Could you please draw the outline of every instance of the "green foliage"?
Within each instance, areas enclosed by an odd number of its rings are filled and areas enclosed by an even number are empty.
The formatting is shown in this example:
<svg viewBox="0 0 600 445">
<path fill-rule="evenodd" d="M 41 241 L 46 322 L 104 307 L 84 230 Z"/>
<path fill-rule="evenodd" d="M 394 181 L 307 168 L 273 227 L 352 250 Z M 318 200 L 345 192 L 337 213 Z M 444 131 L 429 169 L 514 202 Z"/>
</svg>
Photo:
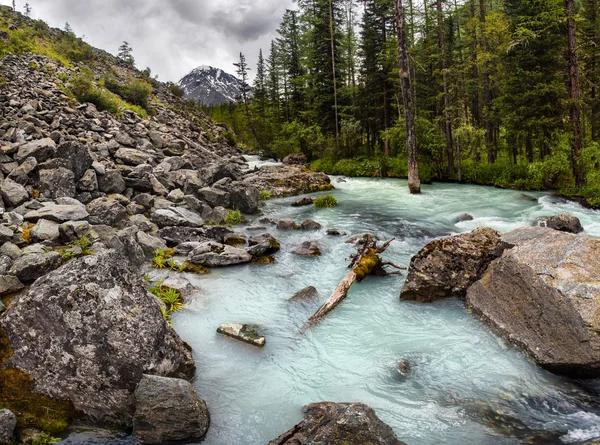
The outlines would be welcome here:
<svg viewBox="0 0 600 445">
<path fill-rule="evenodd" d="M 323 134 L 319 125 L 307 125 L 298 120 L 295 120 L 289 123 L 284 123 L 281 127 L 280 133 L 271 145 L 271 149 L 278 157 L 282 158 L 294 152 L 301 152 L 305 154 L 310 161 L 316 155 L 322 156 L 329 145 L 327 138 Z"/>
<path fill-rule="evenodd" d="M 82 237 L 68 244 L 67 247 L 60 249 L 59 252 L 62 256 L 64 261 L 68 261 L 72 259 L 76 258 L 80 256 L 86 256 L 94 254 L 90 248 L 93 244 L 87 236 L 82 236 Z M 76 248 L 82 249 L 80 254 Z"/>
<path fill-rule="evenodd" d="M 75 76 L 70 80 L 69 89 L 75 97 L 80 103 L 93 103 L 99 111 L 108 111 L 115 115 L 119 113 L 119 107 L 117 101 L 109 94 L 94 86 L 91 72 L 83 72 L 82 74 Z"/>
<path fill-rule="evenodd" d="M 180 311 L 184 307 L 184 303 L 181 294 L 178 290 L 164 286 L 163 287 L 162 282 L 158 282 L 147 290 L 156 296 L 165 304 L 166 308 L 166 312 L 169 314 Z"/>
<path fill-rule="evenodd" d="M 272 198 L 272 195 L 270 191 L 266 190 L 263 190 L 259 192 L 259 199 L 260 201 L 264 201 L 268 200 Z"/>
<path fill-rule="evenodd" d="M 338 201 L 337 200 L 334 196 L 330 194 L 326 194 L 318 197 L 314 200 L 314 206 L 318 208 L 330 208 L 334 207 L 338 205 Z"/>
<path fill-rule="evenodd" d="M 60 441 L 62 439 L 52 437 L 51 435 L 44 433 L 39 438 L 35 439 L 31 442 L 31 445 L 51 445 L 56 443 Z"/>
<path fill-rule="evenodd" d="M 149 99 L 153 90 L 151 85 L 145 81 L 137 79 L 123 84 L 120 83 L 111 77 L 106 77 L 104 80 L 104 85 L 108 90 L 122 98 L 122 99 L 135 106 L 141 107 L 147 111 L 149 108 Z"/>
<path fill-rule="evenodd" d="M 183 98 L 185 93 L 184 89 L 174 83 L 170 82 L 167 84 L 170 92 L 175 96 L 179 98 Z"/>
<path fill-rule="evenodd" d="M 159 269 L 163 269 L 169 267 L 168 261 L 171 257 L 175 255 L 175 249 L 159 249 L 154 252 L 154 256 L 152 260 L 152 267 Z"/>
<path fill-rule="evenodd" d="M 244 218 L 240 211 L 238 210 L 229 210 L 229 212 L 227 216 L 226 216 L 224 220 L 225 224 L 231 226 L 243 223 L 244 222 Z"/>
</svg>

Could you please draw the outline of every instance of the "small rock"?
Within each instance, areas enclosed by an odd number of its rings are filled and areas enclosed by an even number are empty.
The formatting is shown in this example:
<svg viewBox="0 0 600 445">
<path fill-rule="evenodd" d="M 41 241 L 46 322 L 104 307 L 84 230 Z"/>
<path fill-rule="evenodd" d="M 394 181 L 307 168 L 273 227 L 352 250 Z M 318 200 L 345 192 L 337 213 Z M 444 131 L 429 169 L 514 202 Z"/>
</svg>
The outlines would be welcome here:
<svg viewBox="0 0 600 445">
<path fill-rule="evenodd" d="M 33 240 L 37 242 L 50 241 L 57 241 L 60 237 L 59 224 L 55 222 L 43 219 L 40 219 L 37 223 L 31 230 L 31 236 Z"/>
<path fill-rule="evenodd" d="M 167 199 L 175 203 L 180 203 L 178 202 L 184 201 L 183 200 L 185 196 L 184 192 L 180 189 L 174 189 L 167 195 Z"/>
<path fill-rule="evenodd" d="M 178 276 L 171 276 L 162 282 L 162 287 L 173 289 L 179 291 L 184 301 L 188 301 L 192 298 L 198 293 L 199 289 L 191 284 L 189 280 L 181 276 L 177 275 Z"/>
<path fill-rule="evenodd" d="M 316 230 L 320 230 L 322 227 L 322 225 L 315 221 L 311 219 L 306 219 L 308 220 L 303 221 L 301 225 L 301 230 L 311 231 Z"/>
<path fill-rule="evenodd" d="M 186 380 L 149 375 L 144 375 L 135 389 L 136 409 L 133 421 L 133 437 L 140 440 L 142 444 L 159 445 L 172 442 L 198 440 L 204 436 L 209 428 L 210 420 L 209 412 L 205 402 L 199 398 L 191 384 Z"/>
<path fill-rule="evenodd" d="M 9 178 L 6 178 L 0 187 L 0 193 L 5 203 L 6 203 L 11 207 L 18 207 L 29 199 L 29 195 L 25 188 L 21 185 Z"/>
<path fill-rule="evenodd" d="M 247 263 L 252 261 L 252 256 L 243 249 L 229 246 L 211 241 L 203 243 L 196 248 L 188 255 L 188 259 L 191 263 L 208 267 L 222 267 L 231 265 Z"/>
<path fill-rule="evenodd" d="M 332 236 L 345 236 L 347 233 L 341 230 L 337 229 L 328 229 L 326 232 L 327 235 Z"/>
<path fill-rule="evenodd" d="M 308 159 L 304 153 L 292 153 L 284 158 L 283 160 L 283 164 L 286 165 L 304 165 L 308 163 Z"/>
<path fill-rule="evenodd" d="M 305 241 L 298 247 L 292 251 L 293 254 L 301 256 L 309 256 L 313 257 L 322 255 L 322 252 L 320 251 L 318 243 L 315 241 Z"/>
<path fill-rule="evenodd" d="M 471 215 L 467 213 L 463 213 L 463 214 L 458 215 L 455 220 L 458 222 L 470 221 L 474 219 L 475 218 Z"/>
<path fill-rule="evenodd" d="M 248 241 L 249 246 L 248 253 L 254 256 L 258 256 L 271 255 L 275 253 L 280 250 L 280 242 L 276 239 L 269 233 L 264 234 L 250 237 Z"/>
<path fill-rule="evenodd" d="M 220 326 L 217 330 L 218 333 L 231 337 L 258 347 L 263 347 L 265 344 L 265 337 L 260 332 L 260 326 L 253 324 L 225 324 Z"/>
<path fill-rule="evenodd" d="M 0 246 L 0 255 L 6 256 L 13 260 L 14 260 L 22 255 L 22 250 L 16 245 L 11 242 L 3 242 L 5 243 Z"/>
<path fill-rule="evenodd" d="M 38 278 L 43 276 L 61 266 L 62 262 L 62 256 L 57 252 L 48 252 L 50 253 L 28 254 L 22 256 L 15 260 L 10 270 L 10 274 L 16 276 L 21 282 L 29 282 L 34 281 Z"/>
<path fill-rule="evenodd" d="M 308 301 L 316 299 L 318 295 L 318 292 L 316 288 L 312 286 L 309 286 L 295 293 L 289 300 L 292 301 Z"/>
<path fill-rule="evenodd" d="M 305 206 L 309 206 L 313 205 L 314 201 L 314 199 L 309 197 L 303 197 L 298 199 L 291 204 L 291 206 L 296 207 Z"/>
<path fill-rule="evenodd" d="M 18 278 L 14 276 L 10 275 L 0 275 L 0 296 L 8 295 L 22 290 L 24 286 Z M 0 423 L 1 426 L 1 420 Z"/>
<path fill-rule="evenodd" d="M 0 412 L 0 445 L 7 445 L 13 443 L 14 438 L 15 434 L 15 430 L 17 422 L 16 417 L 10 410 L 6 409 L 2 409 Z"/>
<path fill-rule="evenodd" d="M 282 230 L 299 230 L 300 226 L 297 224 L 291 219 L 282 219 L 284 220 L 279 220 L 277 223 L 277 229 Z"/>
<path fill-rule="evenodd" d="M 126 208 L 113 198 L 99 198 L 87 204 L 86 208 L 89 214 L 89 220 L 91 224 L 103 224 L 111 226 L 121 221 L 125 220 L 127 216 L 127 212 Z"/>
</svg>

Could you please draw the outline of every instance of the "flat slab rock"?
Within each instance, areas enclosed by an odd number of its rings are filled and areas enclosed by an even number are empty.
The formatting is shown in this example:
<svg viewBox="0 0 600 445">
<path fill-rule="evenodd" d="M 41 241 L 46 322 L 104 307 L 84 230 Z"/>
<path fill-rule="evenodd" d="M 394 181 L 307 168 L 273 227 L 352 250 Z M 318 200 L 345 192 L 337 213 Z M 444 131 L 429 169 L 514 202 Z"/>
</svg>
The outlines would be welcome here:
<svg viewBox="0 0 600 445">
<path fill-rule="evenodd" d="M 260 332 L 260 326 L 253 324 L 222 324 L 217 330 L 218 333 L 225 335 L 250 344 L 255 346 L 262 347 L 265 345 L 265 337 Z"/>
<path fill-rule="evenodd" d="M 411 260 L 406 281 L 400 295 L 400 300 L 415 300 L 421 302 L 429 302 L 445 298 L 464 298 L 468 287 L 479 279 L 491 261 L 501 256 L 507 246 L 501 240 L 501 235 L 498 231 L 488 228 L 477 228 L 471 232 L 432 241 L 414 256 Z"/>
<path fill-rule="evenodd" d="M 600 377 L 600 285 L 599 281 L 600 261 L 600 238 L 583 235 L 576 235 L 541 227 L 521 228 L 503 236 L 501 240 L 515 247 L 506 251 L 502 257 L 492 262 L 483 276 L 467 292 L 467 305 L 485 321 L 514 343 L 524 349 L 538 364 L 552 372 L 578 378 L 585 377 Z"/>
<path fill-rule="evenodd" d="M 267 445 L 407 445 L 396 438 L 392 428 L 379 419 L 373 409 L 363 403 L 343 403 L 324 402 L 306 405 L 303 409 L 304 420 L 285 433 Z"/>
</svg>

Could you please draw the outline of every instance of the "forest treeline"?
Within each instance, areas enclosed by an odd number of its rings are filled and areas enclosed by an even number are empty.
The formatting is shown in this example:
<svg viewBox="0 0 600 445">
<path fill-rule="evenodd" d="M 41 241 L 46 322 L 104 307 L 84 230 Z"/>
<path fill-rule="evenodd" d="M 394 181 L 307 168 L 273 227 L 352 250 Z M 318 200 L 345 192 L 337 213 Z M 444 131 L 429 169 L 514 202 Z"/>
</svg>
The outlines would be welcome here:
<svg viewBox="0 0 600 445">
<path fill-rule="evenodd" d="M 556 189 L 566 194 L 584 196 L 591 205 L 600 205 L 600 3 L 596 0 L 405 0 L 401 3 L 410 63 L 410 83 L 421 181 L 452 180 L 526 189 Z M 282 157 L 291 152 L 304 151 L 316 170 L 356 176 L 407 176 L 407 155 L 405 116 L 399 72 L 397 29 L 394 0 L 297 0 L 297 10 L 286 10 L 272 46 L 259 54 L 251 94 L 244 94 L 239 104 L 227 104 L 205 109 L 215 120 L 230 124 L 241 142 L 251 148 Z M 239 77 L 249 79 L 244 54 L 237 65 Z"/>
</svg>

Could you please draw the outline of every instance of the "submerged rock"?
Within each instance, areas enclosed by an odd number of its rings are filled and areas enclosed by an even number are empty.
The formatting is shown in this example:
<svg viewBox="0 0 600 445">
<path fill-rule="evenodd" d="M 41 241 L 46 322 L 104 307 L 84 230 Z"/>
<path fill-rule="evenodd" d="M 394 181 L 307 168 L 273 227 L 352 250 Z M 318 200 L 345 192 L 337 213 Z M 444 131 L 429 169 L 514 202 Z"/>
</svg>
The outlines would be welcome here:
<svg viewBox="0 0 600 445">
<path fill-rule="evenodd" d="M 475 218 L 473 216 L 467 213 L 465 213 L 458 215 L 456 218 L 456 222 L 460 222 L 469 221 L 473 220 Z"/>
<path fill-rule="evenodd" d="M 346 232 L 343 231 L 338 229 L 328 229 L 325 233 L 329 236 L 342 236 L 346 235 Z"/>
<path fill-rule="evenodd" d="M 397 439 L 392 429 L 378 418 L 374 410 L 365 404 L 357 403 L 344 403 L 322 402 L 308 405 L 303 408 L 304 420 L 290 430 L 268 444 L 271 445 L 407 445 Z"/>
<path fill-rule="evenodd" d="M 550 217 L 543 217 L 535 219 L 533 223 L 534 226 L 546 227 L 560 231 L 576 234 L 583 232 L 583 228 L 578 218 L 572 215 L 568 214 L 560 214 Z"/>
<path fill-rule="evenodd" d="M 295 207 L 306 206 L 312 206 L 314 202 L 314 199 L 309 197 L 303 197 L 298 199 L 291 204 L 291 206 Z"/>
<path fill-rule="evenodd" d="M 316 288 L 312 286 L 309 286 L 295 293 L 289 300 L 292 301 L 309 301 L 314 300 L 318 296 L 318 292 Z"/>
<path fill-rule="evenodd" d="M 154 374 L 180 378 L 192 378 L 195 370 L 194 360 L 187 346 L 167 323 L 155 298 L 145 291 L 144 284 L 125 258 L 112 251 L 103 254 L 88 256 L 68 263 L 59 269 L 37 280 L 28 291 L 16 297 L 10 308 L 0 319 L 0 332 L 5 331 L 12 353 L 4 367 L 18 369 L 35 381 L 35 391 L 41 395 L 72 404 L 73 410 L 90 423 L 130 427 L 133 419 L 134 391 L 143 374 Z"/>
<path fill-rule="evenodd" d="M 210 416 L 206 403 L 198 397 L 193 387 L 189 382 L 184 380 L 150 375 L 144 375 L 135 391 L 136 409 L 133 421 L 133 437 L 139 440 L 143 444 L 159 445 L 167 442 L 199 440 L 206 434 L 210 423 Z"/>
<path fill-rule="evenodd" d="M 467 293 L 467 305 L 485 321 L 497 329 L 511 341 L 525 350 L 538 364 L 552 372 L 573 377 L 600 377 L 600 285 L 597 280 L 600 267 L 600 239 L 584 235 L 575 235 L 539 227 L 521 228 L 502 237 L 504 241 L 515 246 L 491 264 L 480 280 L 470 287 Z"/>
<path fill-rule="evenodd" d="M 322 226 L 321 224 L 311 219 L 307 219 L 301 223 L 301 229 L 307 231 L 319 230 L 323 227 Z"/>
<path fill-rule="evenodd" d="M 489 228 L 477 228 L 471 232 L 432 241 L 428 244 L 415 256 L 411 260 L 406 281 L 400 295 L 400 300 L 414 300 L 422 302 L 429 302 L 444 298 L 464 298 L 468 287 L 480 278 L 490 262 L 502 255 L 506 245 L 501 241 L 499 232 Z"/>
<path fill-rule="evenodd" d="M 253 324 L 225 324 L 220 326 L 217 330 L 218 333 L 231 337 L 258 347 L 263 347 L 265 344 L 265 337 L 260 332 L 260 326 Z"/>
</svg>

